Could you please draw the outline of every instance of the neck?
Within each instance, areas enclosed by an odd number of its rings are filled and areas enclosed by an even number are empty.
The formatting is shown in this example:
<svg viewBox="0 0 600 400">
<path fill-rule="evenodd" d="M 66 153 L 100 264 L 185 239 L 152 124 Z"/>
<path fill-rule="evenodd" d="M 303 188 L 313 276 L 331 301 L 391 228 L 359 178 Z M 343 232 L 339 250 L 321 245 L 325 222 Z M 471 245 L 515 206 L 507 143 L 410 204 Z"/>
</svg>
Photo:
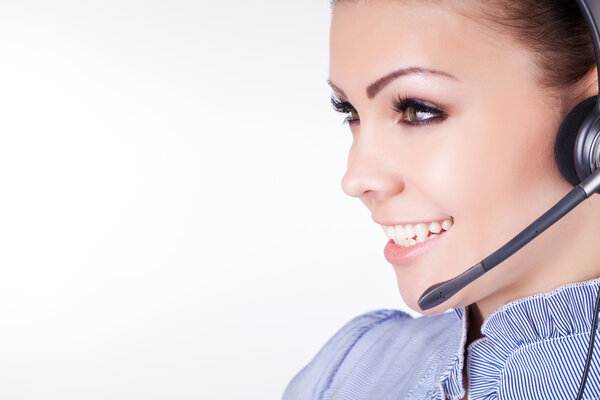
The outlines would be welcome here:
<svg viewBox="0 0 600 400">
<path fill-rule="evenodd" d="M 484 320 L 484 318 L 477 304 L 471 304 L 470 306 L 466 307 L 465 311 L 467 314 L 467 318 L 468 324 L 466 346 L 470 345 L 474 341 L 484 337 L 481 333 L 481 326 Z"/>
</svg>

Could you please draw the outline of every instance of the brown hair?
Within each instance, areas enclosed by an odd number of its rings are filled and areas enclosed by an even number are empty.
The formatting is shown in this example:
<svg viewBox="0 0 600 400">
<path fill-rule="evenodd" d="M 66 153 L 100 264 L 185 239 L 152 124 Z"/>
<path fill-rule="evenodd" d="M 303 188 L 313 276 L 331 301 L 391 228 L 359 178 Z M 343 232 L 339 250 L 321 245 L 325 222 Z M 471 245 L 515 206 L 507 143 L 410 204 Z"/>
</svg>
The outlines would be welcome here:
<svg viewBox="0 0 600 400">
<path fill-rule="evenodd" d="M 448 2 L 457 8 L 461 14 L 487 26 L 509 37 L 534 54 L 536 64 L 540 72 L 538 78 L 541 85 L 546 88 L 565 88 L 581 80 L 596 64 L 592 41 L 586 22 L 575 0 L 438 0 L 437 3 Z M 330 0 L 332 9 L 337 3 L 357 2 L 356 0 Z"/>
</svg>

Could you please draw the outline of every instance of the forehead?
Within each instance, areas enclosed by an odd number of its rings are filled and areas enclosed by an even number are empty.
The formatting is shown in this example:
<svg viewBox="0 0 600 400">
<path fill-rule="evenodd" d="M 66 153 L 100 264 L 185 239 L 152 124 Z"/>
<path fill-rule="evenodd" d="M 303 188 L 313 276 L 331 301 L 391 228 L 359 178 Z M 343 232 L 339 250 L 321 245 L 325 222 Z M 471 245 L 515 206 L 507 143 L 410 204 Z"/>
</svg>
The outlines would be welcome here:
<svg viewBox="0 0 600 400">
<path fill-rule="evenodd" d="M 508 38 L 485 26 L 485 22 L 478 21 L 449 6 L 442 6 L 440 2 L 388 1 L 360 1 L 337 4 L 333 11 L 330 33 L 330 81 L 342 88 L 353 82 L 361 81 L 361 85 L 365 86 L 376 79 L 396 69 L 416 66 L 449 72 L 461 81 L 494 84 L 489 80 L 499 72 L 506 74 L 523 74 L 525 79 L 530 79 L 535 71 L 532 54 L 527 51 Z"/>
</svg>

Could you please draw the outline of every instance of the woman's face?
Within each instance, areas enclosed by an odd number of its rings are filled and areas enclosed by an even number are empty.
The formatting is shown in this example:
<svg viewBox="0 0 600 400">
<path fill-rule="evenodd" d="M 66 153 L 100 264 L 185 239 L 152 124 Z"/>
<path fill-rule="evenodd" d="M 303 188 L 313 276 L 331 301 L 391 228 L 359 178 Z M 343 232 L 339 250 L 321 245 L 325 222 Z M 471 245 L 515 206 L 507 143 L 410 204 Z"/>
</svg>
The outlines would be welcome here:
<svg viewBox="0 0 600 400">
<path fill-rule="evenodd" d="M 358 198 L 366 205 L 377 224 L 392 226 L 453 219 L 453 226 L 430 243 L 425 242 L 425 251 L 413 258 L 399 258 L 389 243 L 384 253 L 393 265 L 402 297 L 410 308 L 420 311 L 417 300 L 429 286 L 456 276 L 498 249 L 559 200 L 571 187 L 559 174 L 553 159 L 554 138 L 561 119 L 557 105 L 536 83 L 533 56 L 515 43 L 477 22 L 445 7 L 399 1 L 340 2 L 334 9 L 330 34 L 330 79 L 335 98 L 351 105 L 349 128 L 353 138 L 342 186 L 345 193 Z M 544 234 L 444 304 L 423 313 L 432 314 L 486 299 L 509 297 L 527 290 L 526 286 L 548 260 L 555 237 Z M 371 85 L 391 73 L 408 68 L 434 70 L 440 73 L 407 72 Z M 401 103 L 405 98 L 413 99 L 427 107 L 406 103 L 394 106 L 394 101 Z M 382 237 L 382 249 L 389 239 Z"/>
</svg>

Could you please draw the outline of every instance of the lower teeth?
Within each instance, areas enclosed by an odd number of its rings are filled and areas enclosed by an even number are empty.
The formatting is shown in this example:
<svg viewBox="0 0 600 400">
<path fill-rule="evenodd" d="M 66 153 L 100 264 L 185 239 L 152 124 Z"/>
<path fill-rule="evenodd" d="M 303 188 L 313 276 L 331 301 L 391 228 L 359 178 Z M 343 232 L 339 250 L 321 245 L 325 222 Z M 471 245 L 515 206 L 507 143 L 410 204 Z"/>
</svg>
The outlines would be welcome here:
<svg viewBox="0 0 600 400">
<path fill-rule="evenodd" d="M 417 239 L 412 238 L 410 239 L 405 239 L 399 243 L 397 243 L 394 239 L 394 243 L 399 246 L 404 247 L 409 247 L 414 245 L 434 238 L 441 235 L 441 233 L 439 234 L 432 234 L 427 237 L 417 237 Z"/>
</svg>

